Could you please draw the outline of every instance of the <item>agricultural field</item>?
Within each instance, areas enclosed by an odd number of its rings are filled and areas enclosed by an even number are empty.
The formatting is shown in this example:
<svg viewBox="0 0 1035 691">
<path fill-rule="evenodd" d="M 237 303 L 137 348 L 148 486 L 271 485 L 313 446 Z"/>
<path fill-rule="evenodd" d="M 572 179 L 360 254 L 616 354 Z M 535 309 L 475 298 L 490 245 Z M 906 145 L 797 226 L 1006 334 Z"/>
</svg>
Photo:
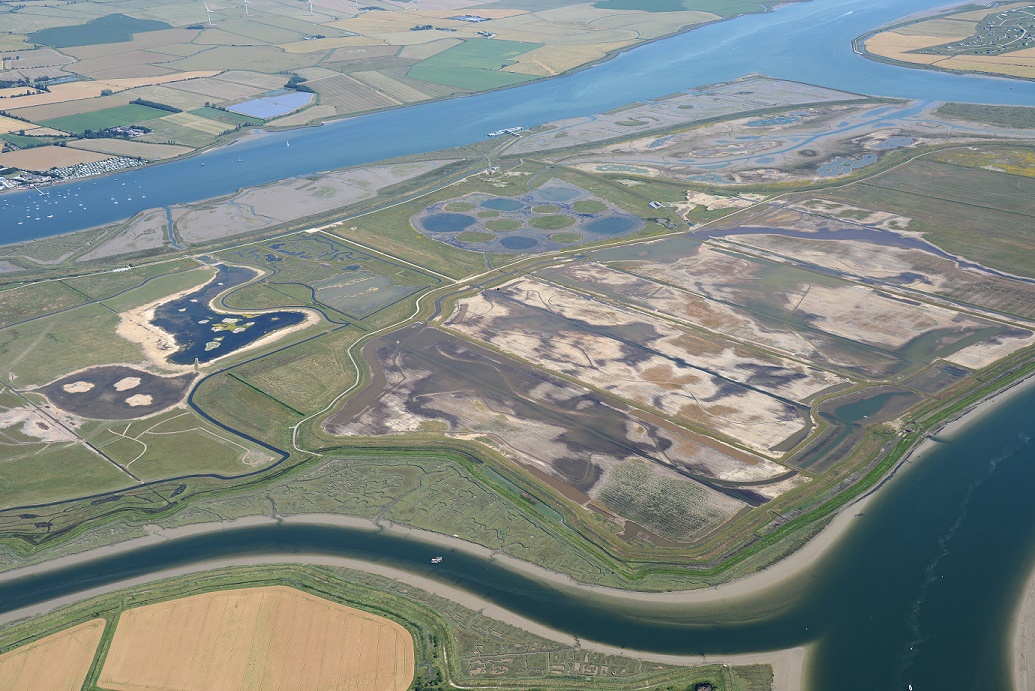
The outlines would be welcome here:
<svg viewBox="0 0 1035 691">
<path fill-rule="evenodd" d="M 14 78 L 63 80 L 47 89 L 23 88 L 0 89 L 0 96 L 10 97 L 6 109 L 26 121 L 15 131 L 56 127 L 74 142 L 88 129 L 97 132 L 125 124 L 139 124 L 154 130 L 139 141 L 198 150 L 224 141 L 241 128 L 268 122 L 285 127 L 465 93 L 505 87 L 570 71 L 637 44 L 744 11 L 762 11 L 763 6 L 706 7 L 703 1 L 688 7 L 646 8 L 560 0 L 532 13 L 518 1 L 512 9 L 505 1 L 478 10 L 484 22 L 456 19 L 467 5 L 452 3 L 446 7 L 387 3 L 355 8 L 317 2 L 309 10 L 278 4 L 250 11 L 247 7 L 186 8 L 131 2 L 114 13 L 102 3 L 89 1 L 56 10 L 31 4 L 2 14 L 8 31 L 0 48 L 0 67 Z M 144 112 L 130 103 L 138 99 L 183 113 L 143 119 Z M 306 82 L 304 92 L 285 90 L 291 74 Z M 235 123 L 216 113 L 238 113 L 249 117 Z M 8 145 L 20 148 L 30 143 L 9 137 Z"/>
<path fill-rule="evenodd" d="M 468 41 L 431 56 L 410 68 L 408 76 L 415 79 L 452 86 L 476 90 L 485 90 L 509 86 L 527 81 L 533 77 L 504 71 L 500 67 L 510 65 L 517 56 L 539 48 L 540 44 L 500 40 L 487 41 Z"/>
<path fill-rule="evenodd" d="M 91 130 L 98 131 L 109 128 L 123 125 L 138 124 L 164 116 L 165 112 L 157 109 L 134 104 L 96 111 L 80 115 L 68 116 L 39 122 L 43 126 L 78 134 Z"/>
<path fill-rule="evenodd" d="M 128 610 L 121 614 L 98 681 L 102 688 L 118 691 L 166 686 L 189 688 L 219 680 L 219 689 L 241 690 L 265 687 L 299 689 L 326 688 L 348 679 L 348 688 L 376 691 L 406 691 L 414 676 L 414 655 L 412 634 L 396 622 L 285 587 L 268 587 L 214 592 Z"/>
<path fill-rule="evenodd" d="M 870 54 L 903 63 L 956 71 L 985 73 L 1024 78 L 1035 78 L 1035 13 L 1027 2 L 994 5 L 990 8 L 948 12 L 935 17 L 894 26 L 860 40 Z"/>
<path fill-rule="evenodd" d="M 113 158 L 111 155 L 68 147 L 48 146 L 43 146 L 0 154 L 0 166 L 31 171 L 46 171 L 56 167 L 63 167 L 95 162 L 103 161 Z"/>
<path fill-rule="evenodd" d="M 104 631 L 105 623 L 104 619 L 95 619 L 39 640 L 35 642 L 0 655 L 0 686 L 11 689 L 45 689 L 55 691 L 78 691 L 83 686 Z"/>
</svg>

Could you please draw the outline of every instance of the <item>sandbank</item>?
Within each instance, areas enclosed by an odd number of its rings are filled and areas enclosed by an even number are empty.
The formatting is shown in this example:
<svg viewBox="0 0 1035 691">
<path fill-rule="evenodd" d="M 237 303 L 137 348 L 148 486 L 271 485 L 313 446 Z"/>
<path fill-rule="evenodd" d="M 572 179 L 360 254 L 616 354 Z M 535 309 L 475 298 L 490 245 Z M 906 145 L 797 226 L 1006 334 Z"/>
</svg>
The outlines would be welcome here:
<svg viewBox="0 0 1035 691">
<path fill-rule="evenodd" d="M 1035 571 L 1033 571 L 1025 589 L 1015 615 L 1014 628 L 1010 645 L 1013 661 L 1013 688 L 1017 691 L 1030 691 L 1035 690 Z"/>
</svg>

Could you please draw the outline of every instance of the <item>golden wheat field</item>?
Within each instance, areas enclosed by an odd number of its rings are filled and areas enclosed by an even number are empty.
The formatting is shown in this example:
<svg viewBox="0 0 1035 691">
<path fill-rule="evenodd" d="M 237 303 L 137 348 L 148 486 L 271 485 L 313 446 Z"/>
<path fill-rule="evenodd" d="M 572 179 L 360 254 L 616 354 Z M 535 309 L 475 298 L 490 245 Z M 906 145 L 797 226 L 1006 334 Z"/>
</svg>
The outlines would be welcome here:
<svg viewBox="0 0 1035 691">
<path fill-rule="evenodd" d="M 103 619 L 95 619 L 57 633 L 11 651 L 0 656 L 0 689 L 37 689 L 41 691 L 77 691 L 82 688 L 106 624 Z"/>
<path fill-rule="evenodd" d="M 233 691 L 335 689 L 345 691 L 403 691 L 409 687 L 414 673 L 414 652 L 411 634 L 399 624 L 376 615 L 333 603 L 288 587 L 260 587 L 207 593 L 129 610 L 122 613 L 97 684 L 112 691 L 179 689 Z"/>
</svg>

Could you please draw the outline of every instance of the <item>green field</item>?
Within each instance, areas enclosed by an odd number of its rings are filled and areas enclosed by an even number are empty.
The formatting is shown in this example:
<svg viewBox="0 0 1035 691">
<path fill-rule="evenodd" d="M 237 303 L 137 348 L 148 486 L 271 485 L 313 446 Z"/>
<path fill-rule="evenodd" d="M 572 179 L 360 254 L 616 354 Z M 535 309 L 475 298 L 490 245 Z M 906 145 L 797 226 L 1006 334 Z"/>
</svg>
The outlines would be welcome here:
<svg viewBox="0 0 1035 691">
<path fill-rule="evenodd" d="M 347 328 L 332 331 L 322 336 L 280 351 L 235 369 L 235 374 L 254 387 L 266 392 L 290 408 L 308 414 L 313 413 L 323 408 L 335 397 L 354 383 L 357 373 L 349 355 L 349 348 L 364 335 L 359 328 Z"/>
<path fill-rule="evenodd" d="M 607 206 L 602 202 L 595 200 L 581 200 L 573 203 L 573 209 L 580 214 L 594 214 L 601 213 L 607 210 Z"/>
<path fill-rule="evenodd" d="M 552 215 L 548 216 L 532 217 L 528 223 L 532 227 L 543 230 L 559 230 L 570 226 L 577 222 L 575 218 L 564 215 Z"/>
<path fill-rule="evenodd" d="M 510 219 L 496 219 L 487 221 L 484 224 L 485 228 L 491 231 L 500 232 L 504 232 L 515 231 L 525 226 L 521 221 Z"/>
<path fill-rule="evenodd" d="M 47 443 L 24 444 L 15 450 L 7 448 L 0 462 L 0 483 L 4 488 L 0 508 L 63 500 L 117 489 L 133 484 L 133 480 L 110 463 L 81 445 L 72 443 L 51 444 Z"/>
<path fill-rule="evenodd" d="M 957 103 L 948 103 L 939 107 L 935 113 L 941 117 L 967 120 L 981 123 L 1014 128 L 1035 128 L 1035 107 L 989 105 Z"/>
<path fill-rule="evenodd" d="M 143 358 L 139 346 L 114 336 L 119 320 L 118 315 L 94 302 L 58 314 L 37 319 L 0 330 L 0 372 L 14 374 L 18 385 L 44 384 L 74 370 L 92 365 L 114 362 L 140 362 Z"/>
<path fill-rule="evenodd" d="M 139 123 L 151 129 L 152 132 L 138 137 L 135 141 L 165 144 L 170 143 L 197 148 L 201 148 L 212 144 L 217 138 L 213 135 L 197 129 L 176 124 L 160 117 L 153 117 L 153 119 Z M 168 112 L 161 115 L 168 115 Z"/>
<path fill-rule="evenodd" d="M 28 37 L 32 42 L 58 48 L 125 42 L 132 40 L 133 34 L 172 28 L 170 24 L 160 21 L 139 19 L 120 14 L 111 14 L 94 19 L 83 24 L 49 28 L 35 32 Z"/>
<path fill-rule="evenodd" d="M 867 208 L 891 211 L 912 219 L 908 230 L 924 232 L 926 239 L 947 251 L 1000 270 L 1024 276 L 1035 276 L 1035 212 L 1030 205 L 1035 196 L 1035 177 L 982 169 L 976 165 L 937 162 L 920 159 L 869 179 L 825 193 L 828 198 Z"/>
<path fill-rule="evenodd" d="M 63 140 L 65 138 L 48 136 L 46 137 L 36 137 L 21 135 L 14 133 L 7 133 L 0 136 L 0 138 L 12 144 L 20 149 L 26 149 L 49 145 Z"/>
<path fill-rule="evenodd" d="M 102 273 L 67 279 L 62 282 L 77 291 L 95 299 L 107 299 L 117 294 L 137 288 L 159 276 L 176 274 L 198 268 L 198 264 L 192 259 L 180 259 L 167 262 L 151 264 L 126 271 Z"/>
<path fill-rule="evenodd" d="M 56 118 L 41 122 L 41 125 L 69 132 L 81 134 L 87 130 L 91 130 L 97 132 L 112 127 L 134 124 L 140 124 L 146 121 L 162 117 L 169 114 L 165 111 L 137 104 L 127 104 L 127 105 L 74 115 Z"/>
<path fill-rule="evenodd" d="M 84 295 L 59 281 L 29 285 L 0 293 L 0 326 L 8 326 L 26 320 L 46 315 L 80 305 L 87 301 Z"/>
<path fill-rule="evenodd" d="M 513 58 L 540 47 L 541 44 L 499 40 L 476 40 L 472 39 L 424 60 L 411 67 L 407 75 L 412 78 L 476 91 L 504 87 L 532 80 L 534 76 L 499 71 L 513 62 Z"/>
<path fill-rule="evenodd" d="M 95 423 L 85 434 L 86 438 L 100 450 L 144 480 L 160 479 L 197 473 L 216 473 L 226 476 L 238 475 L 261 468 L 274 458 L 267 453 L 259 453 L 255 446 L 202 420 L 195 412 L 176 409 L 142 420 Z"/>
</svg>

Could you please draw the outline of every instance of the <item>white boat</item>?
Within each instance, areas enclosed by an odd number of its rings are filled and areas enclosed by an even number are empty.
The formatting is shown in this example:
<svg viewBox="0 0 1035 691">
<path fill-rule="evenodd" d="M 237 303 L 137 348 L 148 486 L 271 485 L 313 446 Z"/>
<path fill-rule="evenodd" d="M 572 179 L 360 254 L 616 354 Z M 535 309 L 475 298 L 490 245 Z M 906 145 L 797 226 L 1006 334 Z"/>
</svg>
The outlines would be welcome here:
<svg viewBox="0 0 1035 691">
<path fill-rule="evenodd" d="M 444 557 L 440 556 L 436 556 L 431 559 L 431 563 L 434 564 L 438 564 L 442 562 Z"/>
</svg>

